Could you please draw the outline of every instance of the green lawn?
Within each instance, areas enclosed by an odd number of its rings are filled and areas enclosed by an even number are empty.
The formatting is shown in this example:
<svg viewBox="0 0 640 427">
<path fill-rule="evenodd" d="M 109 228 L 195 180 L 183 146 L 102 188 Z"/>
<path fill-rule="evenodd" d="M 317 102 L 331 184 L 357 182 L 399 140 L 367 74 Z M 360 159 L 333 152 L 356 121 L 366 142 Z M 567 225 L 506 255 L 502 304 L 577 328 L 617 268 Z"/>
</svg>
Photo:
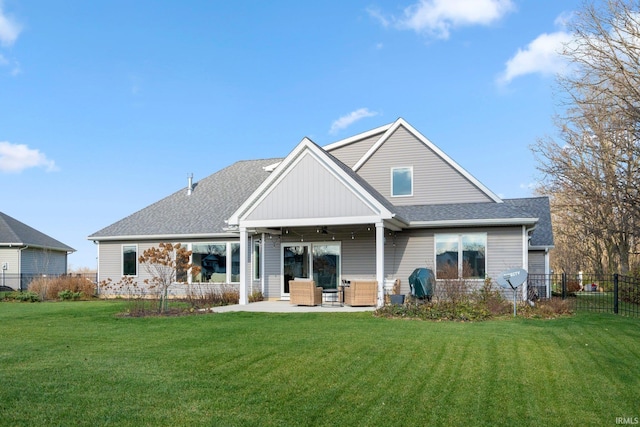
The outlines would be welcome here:
<svg viewBox="0 0 640 427">
<path fill-rule="evenodd" d="M 0 303 L 0 425 L 173 426 L 189 425 L 258 426 L 330 425 L 401 426 L 573 426 L 616 425 L 616 417 L 640 417 L 640 320 L 605 314 L 592 314 L 554 320 L 506 320 L 471 323 L 428 322 L 374 318 L 370 313 L 280 314 L 234 313 L 165 318 L 117 318 L 122 302 L 23 303 Z"/>
</svg>

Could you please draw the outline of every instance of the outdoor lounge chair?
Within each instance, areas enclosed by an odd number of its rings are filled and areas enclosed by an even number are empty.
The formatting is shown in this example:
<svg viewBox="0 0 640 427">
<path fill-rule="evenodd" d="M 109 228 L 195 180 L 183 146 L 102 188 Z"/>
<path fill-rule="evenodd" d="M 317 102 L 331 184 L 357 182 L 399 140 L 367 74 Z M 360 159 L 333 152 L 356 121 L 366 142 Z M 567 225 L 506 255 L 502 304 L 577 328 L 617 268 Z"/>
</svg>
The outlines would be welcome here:
<svg viewBox="0 0 640 427">
<path fill-rule="evenodd" d="M 350 286 L 345 287 L 344 300 L 346 305 L 355 306 L 375 306 L 377 302 L 378 285 L 377 281 L 357 280 L 352 280 Z"/>
<path fill-rule="evenodd" d="M 322 287 L 316 287 L 314 280 L 289 280 L 290 300 L 290 304 L 297 305 L 303 305 L 314 306 L 322 303 Z"/>
</svg>

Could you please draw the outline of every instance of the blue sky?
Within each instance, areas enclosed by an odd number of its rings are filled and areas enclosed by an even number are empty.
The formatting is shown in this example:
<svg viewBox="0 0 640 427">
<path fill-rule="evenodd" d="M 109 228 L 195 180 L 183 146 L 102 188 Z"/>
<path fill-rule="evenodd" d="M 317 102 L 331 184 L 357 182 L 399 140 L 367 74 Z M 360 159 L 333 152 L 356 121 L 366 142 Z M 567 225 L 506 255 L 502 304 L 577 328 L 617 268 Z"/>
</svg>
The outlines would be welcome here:
<svg viewBox="0 0 640 427">
<path fill-rule="evenodd" d="M 529 147 L 539 138 L 556 135 L 552 116 L 560 111 L 554 93 L 554 75 L 566 70 L 556 50 L 570 38 L 563 25 L 581 0 L 466 0 L 234 1 L 67 0 L 60 2 L 29 0 L 0 0 L 0 210 L 78 250 L 68 258 L 71 268 L 95 267 L 97 251 L 86 236 L 186 186 L 188 174 L 193 173 L 195 182 L 238 160 L 286 156 L 305 136 L 322 145 L 404 118 L 491 190 L 504 198 L 529 197 L 538 174 Z"/>
</svg>

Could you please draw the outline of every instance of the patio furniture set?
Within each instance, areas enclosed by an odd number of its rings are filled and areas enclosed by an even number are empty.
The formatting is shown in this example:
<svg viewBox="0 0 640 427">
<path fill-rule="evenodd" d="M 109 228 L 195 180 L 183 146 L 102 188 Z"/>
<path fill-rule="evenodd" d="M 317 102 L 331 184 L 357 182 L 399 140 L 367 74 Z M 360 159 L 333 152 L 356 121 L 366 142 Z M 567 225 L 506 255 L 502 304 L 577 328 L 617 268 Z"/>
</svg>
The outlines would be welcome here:
<svg viewBox="0 0 640 427">
<path fill-rule="evenodd" d="M 375 306 L 377 302 L 377 281 L 373 280 L 353 280 L 349 282 L 345 281 L 342 285 L 337 288 L 330 288 L 326 289 L 317 286 L 312 279 L 304 280 L 297 279 L 289 281 L 290 295 L 290 304 L 295 305 L 306 305 L 311 306 L 327 304 L 336 304 L 354 306 Z"/>
</svg>

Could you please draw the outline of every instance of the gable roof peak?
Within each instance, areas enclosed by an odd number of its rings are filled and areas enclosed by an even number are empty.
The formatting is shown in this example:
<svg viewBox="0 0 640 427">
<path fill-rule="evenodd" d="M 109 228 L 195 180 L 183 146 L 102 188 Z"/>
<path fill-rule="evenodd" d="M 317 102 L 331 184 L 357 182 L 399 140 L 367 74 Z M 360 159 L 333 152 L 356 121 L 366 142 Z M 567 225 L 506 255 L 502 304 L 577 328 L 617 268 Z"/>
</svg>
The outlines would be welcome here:
<svg viewBox="0 0 640 427">
<path fill-rule="evenodd" d="M 438 156 L 484 193 L 496 203 L 503 203 L 502 199 L 483 184 L 456 162 L 437 146 L 433 143 L 404 119 L 400 117 L 388 127 L 384 133 L 356 163 L 353 167 L 353 171 L 357 172 L 373 155 L 400 127 L 404 128 Z"/>
</svg>

